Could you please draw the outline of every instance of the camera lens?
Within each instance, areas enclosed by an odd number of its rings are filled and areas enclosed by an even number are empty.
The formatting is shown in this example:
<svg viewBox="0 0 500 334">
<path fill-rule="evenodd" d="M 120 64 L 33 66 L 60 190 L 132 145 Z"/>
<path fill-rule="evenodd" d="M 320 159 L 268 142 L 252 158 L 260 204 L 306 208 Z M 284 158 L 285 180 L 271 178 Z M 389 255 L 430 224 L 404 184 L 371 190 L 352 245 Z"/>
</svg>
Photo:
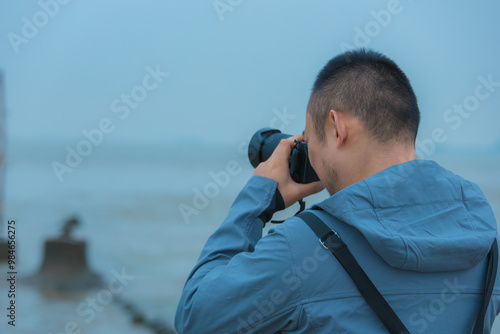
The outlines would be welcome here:
<svg viewBox="0 0 500 334">
<path fill-rule="evenodd" d="M 251 163 L 254 168 L 258 166 L 261 162 L 266 161 L 270 157 L 277 146 L 282 139 L 291 137 L 291 134 L 283 134 L 280 130 L 268 128 L 263 128 L 255 133 L 250 141 L 248 151 L 248 156 Z"/>
</svg>

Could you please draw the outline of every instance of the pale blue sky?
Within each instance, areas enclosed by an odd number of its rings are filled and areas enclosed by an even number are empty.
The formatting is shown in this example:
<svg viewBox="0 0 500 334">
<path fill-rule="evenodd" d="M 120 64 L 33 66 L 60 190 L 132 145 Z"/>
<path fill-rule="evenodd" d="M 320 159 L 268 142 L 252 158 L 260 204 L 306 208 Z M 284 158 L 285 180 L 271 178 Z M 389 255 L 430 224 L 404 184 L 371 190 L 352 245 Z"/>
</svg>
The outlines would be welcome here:
<svg viewBox="0 0 500 334">
<path fill-rule="evenodd" d="M 57 12 L 45 22 L 40 3 L 52 3 L 54 0 L 30 1 L 8 1 L 0 2 L 0 67 L 6 75 L 6 92 L 8 111 L 7 133 L 10 141 L 52 139 L 60 141 L 62 148 L 83 138 L 82 130 L 95 128 L 103 118 L 110 118 L 116 128 L 106 136 L 106 142 L 139 141 L 240 142 L 260 127 L 268 126 L 275 108 L 297 115 L 286 131 L 301 132 L 304 125 L 305 109 L 313 80 L 326 61 L 340 52 L 342 42 L 355 46 L 363 43 L 395 60 L 408 75 L 418 97 L 422 115 L 420 139 L 430 138 L 434 128 L 442 128 L 447 137 L 444 146 L 470 145 L 487 148 L 500 143 L 500 87 L 480 88 L 480 93 L 490 95 L 482 100 L 471 98 L 480 84 L 479 76 L 500 83 L 500 25 L 498 19 L 500 5 L 499 1 L 418 1 L 400 0 L 399 5 L 394 1 L 242 1 L 219 16 L 212 1 L 95 0 L 73 1 L 48 9 Z M 149 66 L 170 74 L 122 120 L 112 110 L 112 103 L 141 84 Z M 12 33 L 23 36 L 24 16 L 31 22 L 36 18 L 41 26 L 34 36 L 13 48 Z M 470 112 L 467 118 L 454 112 L 448 113 L 448 123 L 443 118 L 446 110 L 468 99 Z M 390 18 L 381 14 L 378 24 L 375 16 L 382 11 L 393 10 Z M 369 40 L 355 39 L 359 30 L 367 34 Z"/>
</svg>

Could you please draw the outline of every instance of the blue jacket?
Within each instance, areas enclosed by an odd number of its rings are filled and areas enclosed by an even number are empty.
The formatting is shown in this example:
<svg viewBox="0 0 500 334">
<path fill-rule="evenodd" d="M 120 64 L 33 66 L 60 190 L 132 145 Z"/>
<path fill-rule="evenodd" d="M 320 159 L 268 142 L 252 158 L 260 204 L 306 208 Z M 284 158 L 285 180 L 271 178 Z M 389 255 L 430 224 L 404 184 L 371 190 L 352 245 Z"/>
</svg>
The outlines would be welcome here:
<svg viewBox="0 0 500 334">
<path fill-rule="evenodd" d="M 471 333 L 482 298 L 488 253 L 497 232 L 496 222 L 490 206 L 478 186 L 427 160 L 413 160 L 384 170 L 342 190 L 314 206 L 324 210 L 311 210 L 330 227 L 338 232 L 362 267 L 411 333 Z M 350 278 L 333 255 L 322 247 L 313 231 L 299 217 L 291 217 L 262 237 L 262 220 L 257 218 L 273 204 L 277 183 L 269 178 L 252 176 L 234 202 L 225 221 L 207 242 L 195 267 L 186 282 L 176 314 L 175 325 L 179 333 L 301 333 L 387 333 L 386 329 L 361 296 Z M 485 333 L 489 333 L 500 306 L 500 274 L 498 277 L 485 321 Z"/>
</svg>

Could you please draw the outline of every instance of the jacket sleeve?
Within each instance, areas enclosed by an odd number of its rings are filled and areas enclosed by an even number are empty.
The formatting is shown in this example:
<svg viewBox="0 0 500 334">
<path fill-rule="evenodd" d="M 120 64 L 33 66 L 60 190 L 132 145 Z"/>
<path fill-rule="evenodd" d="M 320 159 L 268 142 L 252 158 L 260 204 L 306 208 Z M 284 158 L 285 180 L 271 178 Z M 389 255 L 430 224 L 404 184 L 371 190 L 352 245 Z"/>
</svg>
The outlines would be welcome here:
<svg viewBox="0 0 500 334">
<path fill-rule="evenodd" d="M 189 276 L 184 288 L 176 313 L 175 326 L 179 333 L 273 333 L 285 328 L 290 329 L 297 325 L 300 309 L 297 305 L 298 295 L 298 287 L 285 283 L 293 281 L 292 257 L 286 236 L 281 226 L 270 230 L 268 235 L 261 239 L 263 223 L 260 216 L 271 207 L 278 183 L 270 179 L 253 175 L 232 205 L 228 215 L 220 227 L 208 240 L 195 267 Z"/>
</svg>

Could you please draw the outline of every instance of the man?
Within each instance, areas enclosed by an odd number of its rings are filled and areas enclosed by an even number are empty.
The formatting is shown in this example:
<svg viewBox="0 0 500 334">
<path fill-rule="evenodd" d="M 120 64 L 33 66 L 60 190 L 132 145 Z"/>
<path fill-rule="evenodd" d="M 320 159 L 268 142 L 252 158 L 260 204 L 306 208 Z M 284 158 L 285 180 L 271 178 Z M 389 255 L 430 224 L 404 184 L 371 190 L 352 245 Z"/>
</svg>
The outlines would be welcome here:
<svg viewBox="0 0 500 334">
<path fill-rule="evenodd" d="M 320 72 L 315 82 L 308 106 L 304 134 L 282 141 L 268 160 L 260 164 L 233 204 L 222 226 L 209 238 L 195 267 L 187 281 L 176 313 L 176 327 L 180 333 L 274 333 L 279 331 L 294 333 L 387 333 L 385 327 L 360 294 L 350 277 L 332 254 L 320 245 L 318 238 L 302 219 L 293 216 L 261 238 L 261 228 L 274 212 L 326 187 L 331 196 L 309 210 L 339 234 L 361 266 L 411 333 L 471 333 L 482 301 L 488 253 L 497 234 L 495 218 L 487 201 L 478 186 L 444 169 L 433 161 L 417 160 L 414 148 L 420 117 L 415 95 L 406 76 L 393 61 L 378 53 L 361 49 L 345 53 L 332 59 Z M 308 142 L 310 161 L 322 182 L 298 184 L 291 179 L 288 168 L 288 158 L 293 146 L 293 138 Z M 485 318 L 485 334 L 489 332 L 500 306 L 499 283 L 498 279 Z"/>
</svg>

